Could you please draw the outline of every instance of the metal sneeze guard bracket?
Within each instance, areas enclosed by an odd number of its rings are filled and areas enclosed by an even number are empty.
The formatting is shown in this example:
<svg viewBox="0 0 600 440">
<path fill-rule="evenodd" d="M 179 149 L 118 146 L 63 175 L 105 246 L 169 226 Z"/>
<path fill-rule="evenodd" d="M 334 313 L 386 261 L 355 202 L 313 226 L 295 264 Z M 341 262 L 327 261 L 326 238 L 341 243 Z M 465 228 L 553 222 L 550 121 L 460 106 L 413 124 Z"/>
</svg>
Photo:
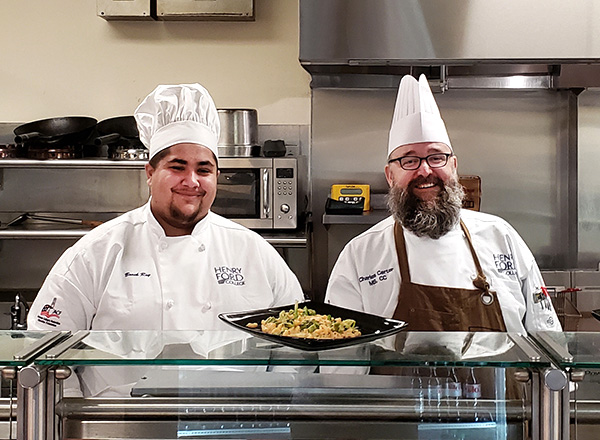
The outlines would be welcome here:
<svg viewBox="0 0 600 440">
<path fill-rule="evenodd" d="M 532 362 L 538 361 L 542 358 L 530 341 L 529 341 L 525 335 L 518 333 L 508 333 L 508 337 L 514 342 L 528 358 Z"/>
<path fill-rule="evenodd" d="M 566 347 L 560 345 L 546 334 L 536 332 L 534 335 L 537 340 L 548 350 L 550 351 L 552 355 L 558 357 L 561 361 L 566 362 L 573 362 L 573 355 L 568 351 Z"/>
<path fill-rule="evenodd" d="M 63 340 L 68 337 L 72 333 L 69 331 L 62 331 L 56 332 L 49 333 L 44 336 L 34 343 L 27 347 L 21 351 L 13 355 L 14 360 L 22 361 L 33 357 L 38 355 L 42 351 L 48 347 L 48 346 L 53 345 Z"/>
<path fill-rule="evenodd" d="M 89 334 L 89 330 L 79 330 L 72 336 L 63 342 L 46 353 L 45 356 L 46 359 L 55 359 L 59 356 L 64 352 L 79 342 L 83 339 Z"/>
</svg>

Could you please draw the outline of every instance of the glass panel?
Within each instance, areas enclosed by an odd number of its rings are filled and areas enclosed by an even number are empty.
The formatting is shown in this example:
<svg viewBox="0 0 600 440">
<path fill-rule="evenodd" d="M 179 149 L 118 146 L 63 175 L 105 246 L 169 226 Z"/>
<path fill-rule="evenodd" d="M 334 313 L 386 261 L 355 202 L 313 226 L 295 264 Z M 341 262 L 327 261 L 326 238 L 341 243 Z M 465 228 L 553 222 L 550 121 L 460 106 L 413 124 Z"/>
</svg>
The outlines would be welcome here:
<svg viewBox="0 0 600 440">
<path fill-rule="evenodd" d="M 223 216 L 230 218 L 260 218 L 260 169 L 221 169 L 217 184 L 217 195 L 211 210 Z"/>
<path fill-rule="evenodd" d="M 398 368 L 394 371 L 366 374 L 355 367 L 342 367 L 318 373 L 312 368 L 285 366 L 265 366 L 229 368 L 222 366 L 128 366 L 77 367 L 85 399 L 65 399 L 57 409 L 59 416 L 69 415 L 64 421 L 66 438 L 199 438 L 390 439 L 394 438 L 411 439 L 524 439 L 524 425 L 531 420 L 531 403 L 529 385 L 517 383 L 524 391 L 508 392 L 515 384 L 508 372 L 501 368 L 457 368 L 453 370 L 440 367 Z M 450 377 L 459 387 L 449 386 Z M 100 419 L 111 423 L 93 424 Z M 76 395 L 66 388 L 67 395 Z"/>
<path fill-rule="evenodd" d="M 369 343 L 329 350 L 305 351 L 285 346 L 285 339 L 279 344 L 254 337 L 240 331 L 92 331 L 78 343 L 55 358 L 38 358 L 37 362 L 41 364 L 82 365 L 151 365 L 287 365 L 383 367 L 390 366 L 481 366 L 504 367 L 543 367 L 551 365 L 549 358 L 533 349 L 520 335 L 504 333 L 484 332 L 479 333 L 461 332 L 405 332 Z"/>
</svg>

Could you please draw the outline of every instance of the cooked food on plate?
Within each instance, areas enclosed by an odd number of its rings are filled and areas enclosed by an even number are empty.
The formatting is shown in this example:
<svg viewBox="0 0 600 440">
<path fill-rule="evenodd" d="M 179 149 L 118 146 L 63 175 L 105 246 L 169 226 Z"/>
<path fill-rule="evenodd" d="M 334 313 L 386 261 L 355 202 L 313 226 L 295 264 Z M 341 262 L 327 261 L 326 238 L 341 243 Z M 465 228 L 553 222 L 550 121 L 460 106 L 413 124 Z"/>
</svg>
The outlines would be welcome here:
<svg viewBox="0 0 600 440">
<path fill-rule="evenodd" d="M 278 316 L 271 316 L 261 321 L 261 330 L 265 333 L 281 336 L 314 339 L 340 339 L 357 337 L 362 334 L 356 326 L 356 321 L 352 319 L 344 319 L 327 315 L 317 314 L 315 310 L 306 307 L 300 308 L 296 302 L 294 309 L 286 310 L 281 311 Z M 248 323 L 247 328 L 257 328 L 259 323 Z"/>
</svg>

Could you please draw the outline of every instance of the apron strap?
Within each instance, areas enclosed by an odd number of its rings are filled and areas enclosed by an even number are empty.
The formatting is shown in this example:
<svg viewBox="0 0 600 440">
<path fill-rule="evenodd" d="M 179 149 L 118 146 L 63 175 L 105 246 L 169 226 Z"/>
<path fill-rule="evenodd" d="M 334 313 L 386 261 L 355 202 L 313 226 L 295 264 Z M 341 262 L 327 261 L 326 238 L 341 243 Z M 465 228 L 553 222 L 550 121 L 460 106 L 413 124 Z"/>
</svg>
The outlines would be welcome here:
<svg viewBox="0 0 600 440">
<path fill-rule="evenodd" d="M 489 292 L 490 286 L 485 275 L 484 274 L 480 262 L 474 249 L 469 231 L 464 223 L 461 218 L 460 223 L 461 227 L 466 237 L 476 268 L 477 272 L 477 276 L 473 281 L 473 285 L 479 289 L 485 292 Z"/>
<path fill-rule="evenodd" d="M 394 232 L 396 251 L 399 261 L 400 272 L 401 276 L 401 280 L 410 283 L 410 275 L 408 267 L 408 262 L 405 243 L 403 229 L 401 225 L 397 221 L 394 224 Z"/>
</svg>

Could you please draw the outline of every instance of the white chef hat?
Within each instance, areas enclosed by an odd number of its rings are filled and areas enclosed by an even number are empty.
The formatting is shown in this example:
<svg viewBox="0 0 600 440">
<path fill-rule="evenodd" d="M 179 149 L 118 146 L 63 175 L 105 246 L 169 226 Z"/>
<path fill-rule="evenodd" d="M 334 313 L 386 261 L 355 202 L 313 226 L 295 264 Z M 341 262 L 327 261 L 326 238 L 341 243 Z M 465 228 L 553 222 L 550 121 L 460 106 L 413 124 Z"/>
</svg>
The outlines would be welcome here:
<svg viewBox="0 0 600 440">
<path fill-rule="evenodd" d="M 134 113 L 138 128 L 140 140 L 149 150 L 150 159 L 163 150 L 171 146 L 181 143 L 195 143 L 209 148 L 218 159 L 218 151 L 217 147 L 220 131 L 220 123 L 218 113 L 212 98 L 207 90 L 199 84 L 181 84 L 179 85 L 160 85 L 145 98 L 137 108 Z"/>
<path fill-rule="evenodd" d="M 425 75 L 421 74 L 419 81 L 410 75 L 405 75 L 401 80 L 396 101 L 389 137 L 388 148 L 388 158 L 397 147 L 405 145 L 424 142 L 442 142 L 452 149 L 449 137 L 443 120 Z"/>
</svg>

